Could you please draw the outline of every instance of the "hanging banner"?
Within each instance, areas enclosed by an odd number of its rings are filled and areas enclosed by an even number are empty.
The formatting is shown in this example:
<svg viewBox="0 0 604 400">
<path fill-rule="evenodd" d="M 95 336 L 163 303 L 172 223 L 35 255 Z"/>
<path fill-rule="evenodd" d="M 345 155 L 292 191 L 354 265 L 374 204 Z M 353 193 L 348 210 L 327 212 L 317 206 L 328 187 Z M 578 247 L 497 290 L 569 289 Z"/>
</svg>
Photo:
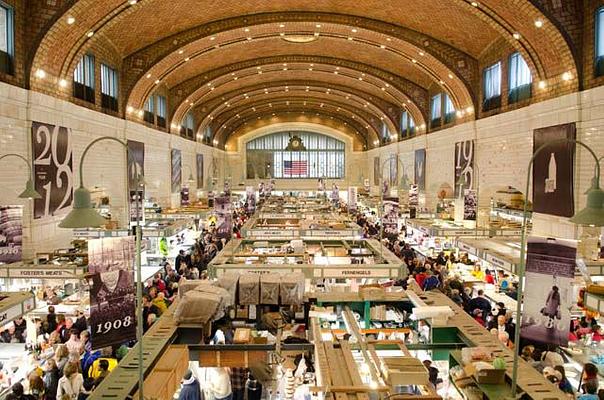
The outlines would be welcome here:
<svg viewBox="0 0 604 400">
<path fill-rule="evenodd" d="M 382 221 L 384 232 L 384 236 L 388 238 L 394 239 L 398 236 L 399 232 L 398 225 L 400 206 L 399 207 L 398 197 L 389 197 L 383 199 L 383 212 Z"/>
<path fill-rule="evenodd" d="M 197 154 L 196 157 L 196 172 L 197 188 L 201 190 L 204 186 L 204 163 L 203 154 Z"/>
<path fill-rule="evenodd" d="M 526 274 L 521 331 L 521 338 L 527 341 L 558 346 L 567 346 L 570 323 L 570 309 L 576 300 L 573 295 L 571 286 L 574 279 L 577 249 L 575 241 L 540 237 L 528 237 Z"/>
<path fill-rule="evenodd" d="M 216 234 L 219 239 L 223 238 L 230 239 L 231 237 L 233 226 L 232 216 L 231 201 L 230 196 L 224 195 L 215 198 L 214 205 L 214 210 L 217 217 L 217 222 L 216 224 L 217 230 Z"/>
<path fill-rule="evenodd" d="M 418 190 L 425 191 L 425 182 L 426 160 L 426 149 L 419 149 L 415 151 L 414 170 L 414 174 L 415 186 L 417 184 Z"/>
<path fill-rule="evenodd" d="M 533 211 L 540 213 L 566 217 L 571 217 L 574 213 L 574 195 L 573 191 L 574 181 L 574 163 L 575 143 L 560 141 L 564 139 L 576 140 L 576 128 L 575 123 L 570 123 L 534 130 L 533 154 L 545 143 L 549 144 L 535 157 L 533 167 Z"/>
<path fill-rule="evenodd" d="M 464 214 L 463 220 L 471 220 L 475 221 L 477 217 L 477 194 L 476 190 L 466 189 L 464 192 Z"/>
<path fill-rule="evenodd" d="M 137 176 L 144 176 L 144 143 L 136 141 L 129 140 L 127 141 L 128 151 L 127 160 L 128 184 L 130 203 L 129 213 L 131 222 L 137 222 L 137 200 L 138 202 L 138 216 L 141 222 L 144 220 L 144 206 L 143 202 L 144 198 L 144 187 L 139 186 L 137 183 Z"/>
<path fill-rule="evenodd" d="M 318 181 L 318 186 L 317 188 L 318 192 L 324 192 L 325 190 L 325 182 L 323 178 L 319 178 Z"/>
<path fill-rule="evenodd" d="M 351 214 L 352 213 L 356 212 L 357 208 L 357 204 L 358 192 L 357 187 L 349 187 L 348 190 L 348 210 Z"/>
<path fill-rule="evenodd" d="M 51 216 L 71 206 L 73 199 L 73 169 L 72 138 L 71 129 L 54 125 L 37 122 L 32 122 L 32 144 L 34 181 L 35 189 L 43 198 L 34 200 L 34 218 L 37 219 Z"/>
<path fill-rule="evenodd" d="M 410 186 L 409 193 L 409 198 L 408 202 L 409 206 L 418 206 L 419 204 L 419 188 L 417 184 L 414 184 Z"/>
<path fill-rule="evenodd" d="M 374 157 L 374 173 L 373 171 L 374 177 L 374 185 L 379 185 L 380 183 L 380 176 L 381 178 L 380 169 L 380 157 L 378 156 L 379 157 Z"/>
<path fill-rule="evenodd" d="M 127 237 L 93 239 L 88 241 L 88 246 L 90 297 L 90 313 L 91 341 L 93 349 L 97 349 L 123 343 L 136 338 L 136 321 L 135 317 L 136 305 L 136 289 L 134 277 L 135 251 L 135 239 L 132 235 Z"/>
<path fill-rule="evenodd" d="M 22 245 L 23 223 L 23 206 L 13 205 L 15 206 L 0 206 L 0 264 L 17 262 L 22 260 Z"/>
<path fill-rule="evenodd" d="M 186 206 L 190 205 L 189 192 L 189 188 L 188 186 L 184 186 L 181 188 L 180 195 L 180 202 L 181 206 Z"/>
<path fill-rule="evenodd" d="M 472 189 L 474 181 L 474 140 L 466 140 L 468 141 L 457 142 L 455 145 L 455 162 L 454 175 L 455 179 L 454 184 L 454 194 L 455 198 L 459 197 L 467 189 Z"/>
<path fill-rule="evenodd" d="M 335 183 L 332 185 L 331 200 L 335 202 L 339 201 L 339 189 L 338 187 Z"/>
<path fill-rule="evenodd" d="M 171 193 L 179 193 L 181 188 L 182 172 L 182 165 L 181 151 L 177 149 L 171 149 Z"/>
<path fill-rule="evenodd" d="M 365 192 L 368 193 L 370 192 L 370 180 L 366 178 L 363 182 Z"/>
<path fill-rule="evenodd" d="M 246 189 L 246 196 L 245 205 L 247 213 L 252 214 L 255 212 L 256 208 L 256 195 L 255 190 L 253 186 L 247 186 Z"/>
</svg>

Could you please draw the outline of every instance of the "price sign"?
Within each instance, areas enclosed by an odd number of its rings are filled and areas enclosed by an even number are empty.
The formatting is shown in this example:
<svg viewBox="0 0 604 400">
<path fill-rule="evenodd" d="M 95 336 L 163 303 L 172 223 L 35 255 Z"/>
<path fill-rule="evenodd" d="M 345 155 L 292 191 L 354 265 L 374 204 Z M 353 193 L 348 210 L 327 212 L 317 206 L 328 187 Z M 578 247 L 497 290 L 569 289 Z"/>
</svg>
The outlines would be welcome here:
<svg viewBox="0 0 604 400">
<path fill-rule="evenodd" d="M 73 169 L 71 132 L 69 128 L 37 122 L 32 122 L 32 140 L 33 162 L 34 182 L 36 191 L 43 197 L 34 201 L 34 218 L 38 219 L 53 216 L 57 212 L 71 206 L 73 199 Z"/>
</svg>

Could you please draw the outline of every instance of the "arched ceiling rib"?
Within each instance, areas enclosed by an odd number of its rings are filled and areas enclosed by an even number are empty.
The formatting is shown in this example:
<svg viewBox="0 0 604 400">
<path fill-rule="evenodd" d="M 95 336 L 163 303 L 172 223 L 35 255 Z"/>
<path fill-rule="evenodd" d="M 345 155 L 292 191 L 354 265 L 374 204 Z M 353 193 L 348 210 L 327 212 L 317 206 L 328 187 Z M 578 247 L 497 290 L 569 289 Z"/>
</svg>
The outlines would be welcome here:
<svg viewBox="0 0 604 400">
<path fill-rule="evenodd" d="M 268 107 L 268 103 L 263 104 L 259 104 L 255 111 L 249 110 L 242 113 L 239 118 L 232 119 L 230 123 L 228 134 L 222 130 L 215 139 L 220 147 L 224 146 L 230 151 L 237 149 L 236 137 L 260 126 L 289 121 L 306 121 L 319 123 L 336 129 L 352 138 L 352 143 L 354 151 L 363 151 L 375 146 L 373 143 L 365 143 L 365 138 L 359 131 L 364 129 L 363 122 L 356 119 L 344 119 L 342 115 L 320 107 L 316 104 L 310 105 L 309 103 L 305 106 L 299 100 L 290 102 L 289 106 L 283 102 L 274 102 L 272 107 Z"/>
<path fill-rule="evenodd" d="M 577 87 L 577 65 L 565 36 L 528 0 L 483 0 L 478 2 L 466 0 L 417 0 L 404 2 L 369 0 L 354 3 L 347 0 L 314 1 L 300 0 L 213 1 L 205 0 L 140 0 L 136 2 L 124 0 L 72 0 L 62 17 L 53 21 L 28 66 L 29 85 L 32 89 L 54 93 L 60 79 L 69 79 L 80 56 L 91 47 L 100 46 L 124 61 L 120 81 L 122 109 L 140 108 L 145 99 L 155 88 L 156 80 L 168 88 L 175 101 L 172 105 L 175 117 L 180 117 L 186 106 L 181 103 L 207 100 L 205 86 L 211 81 L 227 80 L 231 74 L 258 66 L 262 68 L 283 63 L 312 63 L 351 70 L 351 76 L 364 73 L 378 88 L 390 84 L 381 100 L 401 105 L 410 100 L 415 104 L 409 108 L 427 118 L 429 86 L 439 85 L 451 95 L 458 109 L 472 109 L 478 102 L 480 74 L 478 68 L 483 50 L 502 38 L 523 54 L 533 74 L 533 81 L 548 80 L 558 83 L 563 72 L 570 72 L 573 80 L 568 84 Z M 303 34 L 319 40 L 305 44 L 284 42 L 283 38 L 293 34 Z M 316 77 L 312 79 L 328 88 L 333 84 L 352 85 L 339 78 Z M 267 84 L 290 79 L 272 71 L 261 79 Z M 47 78 L 35 78 L 36 69 L 45 69 Z M 66 24 L 67 15 L 76 18 L 76 24 Z M 229 90 L 238 90 L 239 86 L 228 83 Z M 536 19 L 543 22 L 541 29 L 535 26 Z M 363 89 L 369 94 L 374 90 L 367 86 Z"/>
<path fill-rule="evenodd" d="M 274 93 L 269 98 L 262 96 L 255 96 L 233 104 L 226 102 L 217 107 L 215 116 L 209 117 L 201 123 L 201 127 L 210 124 L 216 136 L 219 132 L 229 131 L 230 126 L 229 121 L 233 119 L 239 119 L 242 114 L 250 111 L 254 112 L 265 105 L 270 109 L 276 103 L 293 106 L 309 107 L 321 108 L 343 118 L 347 116 L 350 120 L 361 121 L 362 125 L 358 130 L 361 135 L 367 138 L 367 142 L 371 143 L 378 138 L 378 133 L 383 122 L 393 134 L 398 131 L 393 122 L 388 116 L 384 115 L 373 105 L 358 98 L 347 102 L 338 101 L 337 95 L 322 93 L 311 93 L 304 90 Z"/>
</svg>

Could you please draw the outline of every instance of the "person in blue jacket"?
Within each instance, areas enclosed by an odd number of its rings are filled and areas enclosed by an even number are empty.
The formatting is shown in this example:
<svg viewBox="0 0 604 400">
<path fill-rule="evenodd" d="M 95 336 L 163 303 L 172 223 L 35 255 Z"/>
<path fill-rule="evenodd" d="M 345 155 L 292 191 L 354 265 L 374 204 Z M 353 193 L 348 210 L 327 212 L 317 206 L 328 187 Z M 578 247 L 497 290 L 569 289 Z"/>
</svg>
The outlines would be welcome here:
<svg viewBox="0 0 604 400">
<path fill-rule="evenodd" d="M 181 391 L 179 395 L 178 400 L 202 400 L 200 385 L 197 379 L 192 374 L 191 370 L 187 370 L 183 378 L 182 387 Z"/>
</svg>

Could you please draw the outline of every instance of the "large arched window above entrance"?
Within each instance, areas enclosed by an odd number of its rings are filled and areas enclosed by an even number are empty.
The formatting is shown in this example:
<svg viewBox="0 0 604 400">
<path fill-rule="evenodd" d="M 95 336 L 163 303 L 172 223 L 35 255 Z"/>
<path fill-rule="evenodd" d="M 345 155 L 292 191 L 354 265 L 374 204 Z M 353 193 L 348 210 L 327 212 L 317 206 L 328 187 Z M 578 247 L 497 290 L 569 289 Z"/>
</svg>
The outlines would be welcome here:
<svg viewBox="0 0 604 400">
<path fill-rule="evenodd" d="M 256 138 L 246 143 L 246 169 L 247 179 L 264 179 L 268 178 L 287 179 L 326 178 L 343 178 L 345 170 L 345 143 L 329 136 L 313 132 L 301 131 L 289 131 L 274 133 Z"/>
</svg>

